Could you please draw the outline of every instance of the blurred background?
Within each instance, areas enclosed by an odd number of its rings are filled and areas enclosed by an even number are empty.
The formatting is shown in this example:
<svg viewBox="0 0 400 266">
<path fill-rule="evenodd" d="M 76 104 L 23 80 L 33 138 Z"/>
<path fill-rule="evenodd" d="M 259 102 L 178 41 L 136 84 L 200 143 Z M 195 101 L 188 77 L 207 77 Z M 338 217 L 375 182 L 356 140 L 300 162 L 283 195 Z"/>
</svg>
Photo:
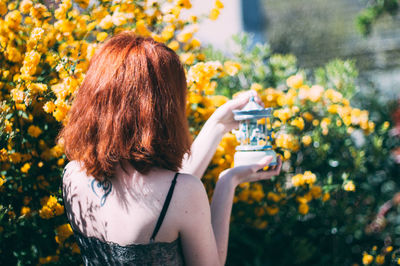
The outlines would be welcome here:
<svg viewBox="0 0 400 266">
<path fill-rule="evenodd" d="M 378 84 L 379 90 L 383 92 L 382 97 L 392 98 L 399 94 L 400 72 L 400 17 L 396 14 L 392 15 L 384 13 L 376 20 L 370 32 L 365 32 L 365 25 L 369 21 L 363 22 L 363 11 L 374 5 L 374 1 L 358 0 L 338 0 L 334 1 L 324 0 L 231 0 L 225 7 L 217 21 L 203 21 L 196 36 L 201 40 L 229 54 L 234 48 L 230 42 L 232 35 L 246 32 L 255 37 L 252 42 L 268 42 L 273 53 L 293 54 L 297 57 L 299 66 L 303 68 L 313 68 L 322 66 L 335 58 L 354 60 L 359 71 L 358 82 L 362 85 L 371 82 Z M 213 1 L 192 0 L 193 8 L 190 13 L 203 13 L 211 8 Z M 390 11 L 394 9 L 386 8 Z"/>
</svg>

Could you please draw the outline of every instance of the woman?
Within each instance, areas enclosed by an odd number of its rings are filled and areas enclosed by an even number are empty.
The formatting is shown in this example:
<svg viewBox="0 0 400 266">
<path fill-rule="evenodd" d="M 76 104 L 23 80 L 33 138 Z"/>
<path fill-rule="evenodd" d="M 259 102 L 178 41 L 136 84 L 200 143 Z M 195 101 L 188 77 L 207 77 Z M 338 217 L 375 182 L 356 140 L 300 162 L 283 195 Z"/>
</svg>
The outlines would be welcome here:
<svg viewBox="0 0 400 266">
<path fill-rule="evenodd" d="M 228 102 L 219 108 L 205 124 L 195 141 L 191 144 L 185 111 L 187 90 L 184 70 L 177 55 L 164 45 L 149 38 L 142 38 L 125 31 L 113 37 L 103 44 L 92 58 L 85 78 L 75 97 L 69 116 L 69 123 L 61 130 L 60 139 L 64 142 L 66 155 L 71 162 L 66 166 L 63 181 L 63 190 L 66 212 L 76 236 L 86 265 L 126 264 L 143 265 L 223 265 L 226 260 L 230 217 L 235 187 L 240 183 L 266 179 L 280 173 L 280 166 L 266 172 L 257 171 L 270 163 L 272 158 L 267 157 L 253 165 L 243 166 L 225 170 L 219 177 L 210 207 L 205 189 L 200 180 L 223 135 L 239 125 L 233 119 L 232 110 L 243 107 L 254 92 L 247 92 L 242 97 Z"/>
</svg>

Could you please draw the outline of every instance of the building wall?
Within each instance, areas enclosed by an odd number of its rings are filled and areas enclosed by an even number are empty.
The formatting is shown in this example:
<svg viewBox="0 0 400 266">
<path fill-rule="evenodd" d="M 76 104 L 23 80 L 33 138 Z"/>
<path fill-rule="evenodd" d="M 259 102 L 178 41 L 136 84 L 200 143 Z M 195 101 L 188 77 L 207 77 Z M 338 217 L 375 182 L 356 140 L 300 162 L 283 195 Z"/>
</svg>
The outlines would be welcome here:
<svg viewBox="0 0 400 266">
<path fill-rule="evenodd" d="M 309 68 L 322 65 L 334 58 L 355 59 L 360 72 L 360 83 L 369 79 L 378 84 L 387 95 L 400 95 L 400 41 L 400 16 L 394 17 L 388 16 L 381 18 L 374 27 L 372 34 L 364 38 L 356 29 L 356 16 L 366 5 L 366 1 L 354 0 L 263 0 L 267 21 L 267 30 L 268 40 L 274 52 L 287 53 L 294 53 L 298 58 L 298 62 L 302 67 Z"/>
</svg>

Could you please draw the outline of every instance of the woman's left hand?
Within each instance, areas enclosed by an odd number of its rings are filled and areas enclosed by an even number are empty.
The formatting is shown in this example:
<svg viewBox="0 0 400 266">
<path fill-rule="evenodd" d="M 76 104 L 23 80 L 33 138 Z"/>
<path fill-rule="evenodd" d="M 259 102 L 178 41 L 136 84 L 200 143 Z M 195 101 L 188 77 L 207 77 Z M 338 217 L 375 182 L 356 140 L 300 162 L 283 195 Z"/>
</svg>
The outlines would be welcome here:
<svg viewBox="0 0 400 266">
<path fill-rule="evenodd" d="M 244 107 L 248 103 L 249 99 L 253 96 L 256 102 L 261 105 L 264 105 L 261 100 L 258 96 L 256 91 L 252 90 L 248 90 L 239 94 L 237 97 L 227 102 L 218 108 L 212 115 L 209 119 L 218 125 L 222 127 L 223 133 L 227 133 L 233 129 L 238 128 L 239 122 L 234 120 L 233 110 L 240 109 Z"/>
</svg>

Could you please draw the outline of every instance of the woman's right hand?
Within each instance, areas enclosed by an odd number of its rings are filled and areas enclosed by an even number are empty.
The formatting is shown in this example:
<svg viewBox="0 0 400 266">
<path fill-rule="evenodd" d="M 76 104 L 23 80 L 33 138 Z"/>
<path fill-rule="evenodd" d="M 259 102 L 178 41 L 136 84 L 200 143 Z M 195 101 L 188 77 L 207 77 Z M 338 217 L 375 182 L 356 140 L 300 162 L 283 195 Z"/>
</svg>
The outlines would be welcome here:
<svg viewBox="0 0 400 266">
<path fill-rule="evenodd" d="M 266 166 L 273 160 L 273 156 L 266 156 L 258 162 L 254 164 L 241 166 L 230 168 L 225 170 L 220 174 L 219 179 L 229 179 L 233 182 L 234 186 L 238 185 L 245 182 L 252 182 L 271 179 L 272 177 L 280 174 L 282 163 L 281 157 L 277 154 L 277 165 L 270 167 L 267 171 L 261 170 Z"/>
</svg>

